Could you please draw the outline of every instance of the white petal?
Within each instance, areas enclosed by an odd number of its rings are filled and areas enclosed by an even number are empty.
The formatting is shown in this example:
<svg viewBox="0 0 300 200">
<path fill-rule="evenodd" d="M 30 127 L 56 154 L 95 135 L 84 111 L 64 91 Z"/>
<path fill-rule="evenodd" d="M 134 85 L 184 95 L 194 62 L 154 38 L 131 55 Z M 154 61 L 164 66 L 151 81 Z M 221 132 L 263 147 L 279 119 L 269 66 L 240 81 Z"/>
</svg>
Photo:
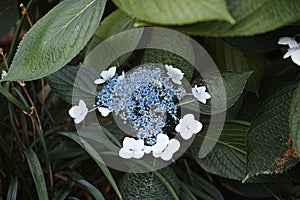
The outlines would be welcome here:
<svg viewBox="0 0 300 200">
<path fill-rule="evenodd" d="M 101 107 L 98 108 L 98 109 L 102 116 L 104 117 L 108 116 L 111 111 L 107 108 Z"/>
<path fill-rule="evenodd" d="M 158 143 L 164 144 L 168 144 L 169 140 L 169 139 L 168 135 L 164 134 L 159 134 L 158 133 L 157 138 Z"/>
<path fill-rule="evenodd" d="M 132 151 L 130 151 L 124 148 L 121 148 L 119 151 L 119 156 L 126 159 L 129 159 L 133 157 L 133 155 Z"/>
<path fill-rule="evenodd" d="M 205 86 L 201 86 L 197 88 L 197 92 L 202 94 L 203 93 L 205 92 L 206 88 Z"/>
<path fill-rule="evenodd" d="M 87 109 L 87 107 L 84 101 L 82 100 L 79 101 L 79 106 L 82 111 Z"/>
<path fill-rule="evenodd" d="M 134 148 L 134 145 L 136 141 L 134 138 L 126 137 L 125 137 L 122 144 L 123 144 L 123 148 L 125 148 L 129 149 Z"/>
<path fill-rule="evenodd" d="M 137 140 L 134 142 L 134 150 L 139 151 L 143 151 L 144 147 L 144 141 L 141 139 Z"/>
<path fill-rule="evenodd" d="M 197 100 L 204 104 L 206 104 L 206 98 L 202 96 L 201 96 L 197 98 Z"/>
<path fill-rule="evenodd" d="M 105 82 L 106 80 L 99 78 L 101 79 L 96 79 L 94 82 L 94 84 L 101 84 Z"/>
<path fill-rule="evenodd" d="M 191 123 L 189 127 L 191 131 L 195 134 L 201 131 L 202 127 L 203 127 L 202 123 L 196 120 L 194 120 L 193 123 Z"/>
<path fill-rule="evenodd" d="M 111 77 L 115 76 L 116 72 L 116 67 L 114 66 L 115 67 L 111 67 L 108 71 L 108 72 L 110 76 L 109 78 L 113 78 Z"/>
<path fill-rule="evenodd" d="M 180 147 L 180 142 L 176 139 L 171 139 L 166 150 L 171 152 L 174 153 L 178 151 Z"/>
<path fill-rule="evenodd" d="M 177 132 L 181 132 L 182 128 L 182 124 L 179 122 L 180 123 L 176 125 L 175 130 Z M 183 119 L 179 120 L 182 121 L 182 120 Z"/>
<path fill-rule="evenodd" d="M 137 151 L 133 153 L 133 157 L 137 159 L 139 159 L 143 157 L 144 156 L 144 152 L 142 151 Z"/>
<path fill-rule="evenodd" d="M 157 136 L 157 140 L 155 145 L 152 146 L 152 150 L 154 158 L 155 157 L 159 157 L 162 152 L 164 151 L 167 146 L 169 142 L 169 139 L 167 135 L 165 134 L 158 134 Z"/>
<path fill-rule="evenodd" d="M 194 134 L 190 131 L 181 131 L 180 134 L 182 138 L 186 140 L 190 139 L 193 135 Z"/>
<path fill-rule="evenodd" d="M 183 123 L 190 122 L 188 121 L 193 121 L 195 119 L 193 114 L 186 114 L 183 118 Z"/>
<path fill-rule="evenodd" d="M 288 50 L 285 54 L 283 58 L 285 59 L 291 56 L 297 49 L 298 48 L 290 48 L 292 49 L 288 49 Z"/>
<path fill-rule="evenodd" d="M 300 66 L 300 49 L 298 49 L 292 53 L 291 57 L 294 63 Z"/>
<path fill-rule="evenodd" d="M 172 74 L 181 79 L 182 79 L 184 74 L 181 70 L 177 68 L 174 68 L 171 70 Z"/>
<path fill-rule="evenodd" d="M 171 65 L 167 65 L 166 63 L 165 67 L 168 72 L 172 70 L 173 67 Z"/>
<path fill-rule="evenodd" d="M 289 37 L 283 37 L 279 38 L 278 44 L 283 45 L 288 45 L 289 44 L 292 39 L 293 41 L 293 38 Z"/>
<path fill-rule="evenodd" d="M 78 117 L 74 119 L 74 122 L 77 124 L 81 122 L 85 119 L 85 115 L 82 115 L 78 116 Z"/>
<path fill-rule="evenodd" d="M 145 145 L 143 151 L 147 154 L 151 153 L 152 149 L 152 147 L 150 146 Z"/>
<path fill-rule="evenodd" d="M 195 98 L 197 98 L 198 94 L 197 89 L 196 88 L 192 88 L 192 93 Z"/>
<path fill-rule="evenodd" d="M 110 76 L 109 72 L 105 70 L 106 71 L 101 72 L 101 74 L 100 74 L 102 78 L 106 81 L 109 80 Z"/>
<path fill-rule="evenodd" d="M 284 45 L 288 45 L 290 49 L 291 48 L 295 48 L 300 46 L 299 45 L 295 39 L 290 37 L 283 37 L 279 39 L 278 44 Z"/>
<path fill-rule="evenodd" d="M 169 161 L 172 157 L 173 155 L 174 154 L 168 151 L 164 151 L 166 152 L 163 152 L 160 156 L 162 160 Z"/>
<path fill-rule="evenodd" d="M 211 95 L 209 93 L 205 92 L 204 91 L 203 96 L 204 98 L 209 99 L 211 98 Z"/>
<path fill-rule="evenodd" d="M 78 117 L 81 112 L 80 107 L 76 105 L 77 106 L 73 106 L 69 111 L 69 115 L 73 118 L 74 118 Z"/>
<path fill-rule="evenodd" d="M 163 153 L 162 152 L 160 156 L 161 158 L 162 159 L 166 161 L 170 160 L 175 152 L 179 150 L 180 146 L 180 142 L 179 141 L 175 139 L 171 139 L 167 147 Z"/>
</svg>

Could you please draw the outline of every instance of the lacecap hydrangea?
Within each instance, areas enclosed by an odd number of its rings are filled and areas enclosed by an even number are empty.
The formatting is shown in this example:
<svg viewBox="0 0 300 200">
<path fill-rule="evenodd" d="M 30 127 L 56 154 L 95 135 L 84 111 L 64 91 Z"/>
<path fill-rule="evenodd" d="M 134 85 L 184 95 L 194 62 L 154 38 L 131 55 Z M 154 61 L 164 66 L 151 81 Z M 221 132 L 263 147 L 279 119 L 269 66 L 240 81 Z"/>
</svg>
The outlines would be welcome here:
<svg viewBox="0 0 300 200">
<path fill-rule="evenodd" d="M 125 159 L 129 159 L 133 158 L 137 159 L 141 158 L 146 154 L 152 153 L 155 158 L 160 158 L 166 161 L 171 160 L 174 153 L 180 149 L 180 142 L 174 138 L 169 138 L 166 129 L 171 122 L 176 125 L 175 130 L 181 135 L 183 139 L 188 140 L 202 129 L 202 123 L 194 119 L 194 114 L 187 114 L 181 118 L 179 115 L 179 101 L 183 98 L 189 95 L 193 95 L 195 99 L 206 104 L 206 100 L 211 98 L 205 86 L 199 86 L 195 85 L 192 89 L 192 93 L 188 93 L 182 85 L 182 81 L 184 74 L 181 70 L 170 65 L 165 65 L 163 69 L 149 65 L 140 67 L 126 74 L 123 71 L 120 75 L 116 74 L 116 66 L 102 72 L 101 77 L 93 82 L 102 86 L 100 92 L 95 96 L 96 102 L 95 107 L 88 111 L 87 107 L 84 101 L 80 100 L 78 105 L 73 106 L 69 111 L 70 116 L 74 119 L 75 123 L 81 123 L 88 113 L 96 109 L 105 117 L 112 113 L 119 117 L 126 124 L 132 127 L 133 132 L 132 137 L 125 137 L 123 140 L 123 146 L 119 151 L 119 156 Z"/>
</svg>

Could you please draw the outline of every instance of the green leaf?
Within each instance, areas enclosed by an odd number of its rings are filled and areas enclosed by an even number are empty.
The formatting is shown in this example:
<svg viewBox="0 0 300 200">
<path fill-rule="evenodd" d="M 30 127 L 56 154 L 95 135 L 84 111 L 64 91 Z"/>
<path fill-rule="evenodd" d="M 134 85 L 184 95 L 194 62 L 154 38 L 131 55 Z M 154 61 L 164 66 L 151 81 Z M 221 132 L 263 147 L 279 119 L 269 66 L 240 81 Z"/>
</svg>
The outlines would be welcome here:
<svg viewBox="0 0 300 200">
<path fill-rule="evenodd" d="M 46 185 L 43 172 L 39 161 L 37 156 L 33 150 L 29 149 L 28 150 L 24 152 L 33 178 L 36 188 L 39 200 L 40 199 L 47 200 L 48 198 L 47 188 Z"/>
<path fill-rule="evenodd" d="M 80 156 L 86 153 L 78 144 L 70 140 L 63 142 L 57 146 L 53 150 L 50 155 L 50 158 L 53 159 L 57 160 L 64 159 L 68 159 Z"/>
<path fill-rule="evenodd" d="M 148 44 L 149 48 L 145 50 L 143 61 L 144 64 L 149 63 L 156 63 L 167 64 L 180 69 L 184 72 L 184 76 L 187 80 L 191 81 L 194 72 L 195 54 L 190 38 L 183 37 L 180 35 L 176 35 L 175 33 L 171 36 L 164 33 L 159 30 L 154 30 L 151 36 L 151 40 Z M 170 52 L 165 50 L 157 49 L 153 49 L 150 47 L 160 47 L 162 43 L 165 44 L 165 48 L 174 50 L 174 52 Z"/>
<path fill-rule="evenodd" d="M 94 196 L 96 200 L 105 200 L 105 199 L 100 191 L 94 186 L 90 183 L 83 179 L 75 179 L 75 181 L 81 185 L 87 190 Z"/>
<path fill-rule="evenodd" d="M 292 140 L 289 128 L 289 116 L 291 99 L 297 85 L 296 83 L 283 88 L 272 95 L 264 102 L 257 116 L 251 124 L 247 138 L 247 145 L 248 149 L 247 152 L 248 156 L 247 169 L 247 175 L 244 180 L 259 175 L 279 174 L 286 171 L 298 163 L 298 158 L 292 143 Z"/>
<path fill-rule="evenodd" d="M 129 54 L 136 50 L 141 38 L 143 34 L 144 28 L 139 28 L 141 29 L 136 29 L 128 30 L 121 32 L 110 37 L 103 41 L 87 54 L 84 60 L 84 66 L 88 68 L 93 69 L 100 72 L 106 69 L 113 64 L 119 66 L 118 59 L 123 61 L 127 58 Z"/>
<path fill-rule="evenodd" d="M 77 104 L 80 99 L 84 99 L 85 102 L 89 104 L 95 104 L 95 91 L 96 87 L 93 81 L 99 77 L 96 72 L 91 70 L 84 67 L 68 66 L 63 67 L 63 68 L 47 77 L 48 82 L 51 88 L 58 96 L 62 98 L 66 101 L 70 103 L 75 103 Z"/>
<path fill-rule="evenodd" d="M 86 150 L 88 154 L 92 157 L 104 174 L 112 186 L 119 198 L 122 199 L 122 198 L 121 194 L 113 177 L 106 165 L 105 166 L 104 162 L 95 149 L 87 142 L 81 138 L 75 133 L 67 132 L 58 133 L 71 139 L 81 146 L 84 150 Z"/>
<path fill-rule="evenodd" d="M 134 25 L 138 20 L 127 15 L 127 14 L 120 10 L 117 10 L 113 12 L 102 21 L 99 26 L 91 40 L 88 44 L 87 47 L 87 54 L 99 44 L 109 37 L 117 34 L 124 31 L 129 30 L 134 28 Z"/>
<path fill-rule="evenodd" d="M 300 115 L 300 84 L 299 84 L 293 96 L 291 104 L 289 119 L 289 126 L 290 128 L 293 141 L 293 144 L 298 155 L 300 155 Z"/>
<path fill-rule="evenodd" d="M 213 184 L 193 171 L 190 171 L 190 177 L 188 178 L 187 179 L 186 172 L 184 172 L 184 178 L 183 176 L 184 181 L 181 185 L 188 191 L 192 192 L 196 196 L 201 199 L 204 199 L 206 196 L 206 199 L 223 200 L 224 200 L 223 196 Z"/>
<path fill-rule="evenodd" d="M 67 199 L 65 198 L 69 195 L 72 185 L 72 183 L 68 183 L 66 184 L 60 188 L 60 189 L 55 195 L 52 200 L 62 200 Z"/>
<path fill-rule="evenodd" d="M 241 180 L 245 177 L 246 171 L 247 152 L 246 139 L 247 134 L 249 126 L 250 125 L 245 122 L 234 121 L 236 122 L 226 122 L 223 128 L 221 135 L 217 141 L 214 135 L 205 135 L 204 136 L 205 132 L 198 134 L 190 148 L 191 151 L 197 163 L 206 171 L 210 173 L 216 174 L 223 177 L 237 180 Z M 199 148 L 204 140 L 211 140 L 215 145 L 211 152 L 207 156 L 203 158 L 199 158 Z M 218 126 L 214 126 L 213 124 L 209 126 L 214 130 L 220 131 Z"/>
<path fill-rule="evenodd" d="M 192 110 L 199 110 L 199 112 L 207 115 L 220 113 L 228 109 L 234 105 L 238 100 L 243 92 L 245 86 L 248 78 L 252 72 L 245 72 L 241 73 L 235 72 L 222 72 L 220 77 L 213 73 L 209 73 L 205 74 L 207 82 L 203 81 L 202 77 L 195 80 L 192 85 L 203 86 L 201 85 L 206 85 L 209 92 L 211 96 L 211 98 L 214 102 L 213 105 L 210 100 L 205 104 L 199 103 L 187 104 L 182 107 Z M 221 91 L 223 87 L 224 85 L 226 95 L 220 95 L 224 92 Z"/>
<path fill-rule="evenodd" d="M 178 199 L 176 192 L 178 195 L 180 185 L 177 177 L 173 170 L 169 167 L 167 167 L 154 172 L 140 173 L 126 173 L 123 178 L 121 184 L 120 188 L 124 199 L 149 199 L 153 200 L 166 199 Z M 166 186 L 167 185 L 163 182 L 167 182 L 172 188 L 176 193 L 172 195 Z"/>
<path fill-rule="evenodd" d="M 150 22 L 160 24 L 179 25 L 193 23 L 200 21 L 217 20 L 223 20 L 231 23 L 235 22 L 228 11 L 225 0 L 191 0 L 187 2 L 179 0 L 166 0 L 162 1 L 158 0 L 147 1 L 141 0 L 113 0 L 116 5 L 123 10 L 128 14 L 134 16 L 139 19 Z"/>
<path fill-rule="evenodd" d="M 80 0 L 82 1 L 64 0 L 56 6 L 35 24 L 25 35 L 20 44 L 13 60 L 9 71 L 7 75 L 3 80 L 6 81 L 28 81 L 44 77 L 58 70 L 68 63 L 71 59 L 79 53 L 90 39 L 96 30 L 103 13 L 106 1 L 104 0 Z"/>
<path fill-rule="evenodd" d="M 205 48 L 216 63 L 216 64 L 221 71 L 231 71 L 238 72 L 253 71 L 253 73 L 249 79 L 247 85 L 247 89 L 258 94 L 259 86 L 263 75 L 264 63 L 263 57 L 259 54 L 244 52 L 228 44 L 220 39 L 210 38 L 205 38 L 204 43 Z"/>
<path fill-rule="evenodd" d="M 3 87 L 0 83 L 0 93 L 4 96 L 12 103 L 18 107 L 22 110 L 28 113 L 31 113 L 31 109 L 26 106 L 16 99 L 8 90 L 8 88 Z"/>
<path fill-rule="evenodd" d="M 17 199 L 18 185 L 18 178 L 16 177 L 12 178 L 11 179 L 11 183 L 10 183 L 8 192 L 7 196 L 7 200 L 15 200 Z"/>
<path fill-rule="evenodd" d="M 297 0 L 233 0 L 227 0 L 229 11 L 232 15 L 236 22 L 235 24 L 230 24 L 225 22 L 219 21 L 207 22 L 188 25 L 179 27 L 179 26 L 173 28 L 191 35 L 214 36 L 214 37 L 235 36 L 248 36 L 267 32 L 278 28 L 287 25 L 297 22 L 300 18 L 298 14 L 300 11 L 300 2 Z"/>
</svg>

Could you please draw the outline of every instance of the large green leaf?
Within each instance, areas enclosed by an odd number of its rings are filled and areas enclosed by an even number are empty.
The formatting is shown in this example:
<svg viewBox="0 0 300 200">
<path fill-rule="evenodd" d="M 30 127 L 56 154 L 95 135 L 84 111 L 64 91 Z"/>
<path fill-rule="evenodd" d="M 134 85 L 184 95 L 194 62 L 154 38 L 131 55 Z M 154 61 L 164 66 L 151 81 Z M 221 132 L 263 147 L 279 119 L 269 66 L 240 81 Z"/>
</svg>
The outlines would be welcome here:
<svg viewBox="0 0 300 200">
<path fill-rule="evenodd" d="M 289 119 L 290 105 L 293 94 L 297 84 L 293 84 L 283 88 L 272 95 L 265 101 L 255 119 L 251 124 L 247 138 L 247 152 L 248 156 L 247 169 L 247 175 L 245 179 L 262 174 L 279 174 L 289 169 L 298 163 L 298 158 L 293 145 L 289 128 Z"/>
<path fill-rule="evenodd" d="M 230 12 L 236 21 L 235 25 L 220 21 L 206 22 L 191 25 L 172 27 L 176 29 L 192 35 L 213 36 L 240 36 L 253 35 L 267 32 L 292 23 L 297 22 L 300 18 L 299 14 L 300 10 L 300 0 L 227 0 L 228 7 Z"/>
<path fill-rule="evenodd" d="M 75 103 L 77 104 L 80 99 L 83 99 L 86 103 L 91 104 L 95 104 L 95 84 L 92 82 L 99 77 L 96 72 L 84 67 L 68 66 L 63 67 L 63 68 L 47 77 L 48 82 L 51 88 L 55 93 L 66 101 L 70 103 Z"/>
<path fill-rule="evenodd" d="M 37 79 L 48 75 L 60 69 L 72 59 L 82 49 L 92 36 L 96 30 L 103 13 L 106 1 L 104 0 L 82 0 L 78 1 L 66 0 L 60 3 L 36 23 L 24 37 L 19 46 L 8 73 L 4 80 L 7 81 L 27 81 Z"/>
<path fill-rule="evenodd" d="M 39 200 L 40 199 L 47 200 L 48 198 L 47 188 L 45 182 L 43 171 L 42 169 L 38 158 L 34 151 L 30 149 L 28 149 L 28 150 L 24 152 L 33 178 L 36 188 Z"/>
<path fill-rule="evenodd" d="M 298 157 L 292 144 L 291 135 L 289 131 L 289 116 L 290 104 L 292 96 L 297 84 L 292 84 L 278 91 L 265 100 L 261 107 L 257 116 L 250 125 L 245 122 L 234 121 L 230 122 L 226 122 L 220 137 L 217 141 L 214 134 L 208 135 L 204 135 L 205 131 L 197 136 L 191 147 L 192 154 L 199 165 L 209 172 L 223 177 L 242 181 L 257 182 L 263 182 L 271 180 L 264 176 L 269 175 L 276 174 L 276 177 L 280 179 L 285 177 L 277 175 L 286 171 L 294 166 L 298 163 Z M 210 153 L 205 158 L 199 158 L 199 149 L 204 139 L 217 143 Z M 210 124 L 210 129 L 218 131 L 213 124 Z"/>
<path fill-rule="evenodd" d="M 234 24 L 234 20 L 228 11 L 225 0 L 192 0 L 188 1 L 176 0 L 154 0 L 150 1 L 138 0 L 113 0 L 115 4 L 127 13 L 140 19 L 150 22 L 160 24 L 171 24 L 175 25 L 192 23 L 200 21 L 217 20 L 223 20 Z"/>
<path fill-rule="evenodd" d="M 203 133 L 197 135 L 191 147 L 190 148 L 193 155 L 198 164 L 206 171 L 223 177 L 237 180 L 241 180 L 245 177 L 246 171 L 245 167 L 247 160 L 247 153 L 246 138 L 249 126 L 246 122 L 226 122 L 222 131 L 221 135 L 218 140 L 215 140 L 214 135 L 203 135 Z M 198 157 L 200 147 L 204 139 L 208 140 L 212 140 L 212 142 L 216 142 L 216 144 L 210 153 L 206 157 L 202 158 Z M 218 132 L 219 130 L 215 129 L 213 123 L 210 127 Z"/>
<path fill-rule="evenodd" d="M 293 141 L 293 144 L 297 153 L 300 154 L 300 83 L 294 94 L 292 100 L 291 105 L 291 109 L 289 119 L 289 126 L 290 128 Z"/>
<path fill-rule="evenodd" d="M 169 166 L 165 168 L 161 169 L 156 172 L 138 173 L 126 173 L 123 178 L 120 188 L 124 199 L 149 199 L 153 200 L 168 199 L 178 199 L 177 195 L 175 194 L 172 195 L 166 186 L 166 182 L 178 195 L 179 189 L 179 181 L 175 173 Z"/>
<path fill-rule="evenodd" d="M 249 79 L 246 88 L 251 91 L 258 93 L 261 78 L 263 74 L 264 64 L 263 57 L 259 54 L 244 52 L 228 44 L 220 39 L 210 38 L 205 38 L 204 43 L 205 48 L 212 57 L 216 63 L 216 64 L 221 71 L 231 71 L 238 72 L 253 71 L 253 73 Z"/>
<path fill-rule="evenodd" d="M 201 77 L 195 80 L 192 84 L 199 86 L 206 85 L 209 92 L 211 96 L 211 98 L 214 102 L 213 104 L 209 101 L 205 104 L 199 103 L 195 103 L 195 102 L 184 105 L 184 109 L 185 108 L 192 110 L 197 110 L 201 113 L 210 115 L 211 114 L 216 114 L 224 111 L 232 107 L 235 103 L 240 97 L 243 91 L 246 84 L 248 78 L 252 72 L 245 72 L 241 73 L 235 72 L 222 72 L 220 77 L 213 73 L 209 73 L 205 75 L 207 82 L 204 82 Z M 226 95 L 220 95 L 223 94 L 221 90 L 223 85 L 225 89 Z"/>
</svg>

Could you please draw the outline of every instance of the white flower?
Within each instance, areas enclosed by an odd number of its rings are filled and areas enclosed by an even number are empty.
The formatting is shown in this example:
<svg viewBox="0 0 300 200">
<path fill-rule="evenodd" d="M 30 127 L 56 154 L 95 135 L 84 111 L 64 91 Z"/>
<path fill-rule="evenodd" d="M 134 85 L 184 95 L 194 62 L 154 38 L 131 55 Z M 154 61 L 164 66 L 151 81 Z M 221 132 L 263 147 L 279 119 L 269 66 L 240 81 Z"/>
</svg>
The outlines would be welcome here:
<svg viewBox="0 0 300 200">
<path fill-rule="evenodd" d="M 196 84 L 194 88 L 192 88 L 192 92 L 194 97 L 198 99 L 197 100 L 205 104 L 206 104 L 206 100 L 211 98 L 210 94 L 207 92 L 205 92 L 206 88 L 205 86 L 200 86 L 199 88 Z"/>
<path fill-rule="evenodd" d="M 283 37 L 279 38 L 278 44 L 283 45 L 288 45 L 290 49 L 291 48 L 295 48 L 300 46 L 299 45 L 295 39 L 291 37 Z"/>
<path fill-rule="evenodd" d="M 69 115 L 73 118 L 74 118 L 74 122 L 77 124 L 83 121 L 86 116 L 88 112 L 88 109 L 84 101 L 80 99 L 78 107 L 77 105 L 72 107 L 69 111 Z"/>
<path fill-rule="evenodd" d="M 143 151 L 147 154 L 151 153 L 152 149 L 152 146 L 149 146 L 145 145 L 143 149 Z"/>
<path fill-rule="evenodd" d="M 170 160 L 175 152 L 179 150 L 180 146 L 180 142 L 178 140 L 174 139 L 169 140 L 169 137 L 165 134 L 158 134 L 156 144 L 152 146 L 153 156 L 157 158 L 159 157 L 164 160 L 166 161 Z"/>
<path fill-rule="evenodd" d="M 104 117 L 108 116 L 111 111 L 107 108 L 103 107 L 99 107 L 98 110 L 101 114 L 103 117 Z"/>
<path fill-rule="evenodd" d="M 115 76 L 116 71 L 116 67 L 111 67 L 111 68 L 102 72 L 100 73 L 102 74 L 100 74 L 102 78 L 98 79 L 97 78 L 94 82 L 94 84 L 101 84 L 112 78 L 114 76 Z"/>
<path fill-rule="evenodd" d="M 131 157 L 138 159 L 143 157 L 144 155 L 144 150 L 143 152 L 144 146 L 144 141 L 141 139 L 137 140 L 133 139 L 135 138 L 125 137 L 123 141 L 123 146 L 120 150 L 119 152 L 119 156 L 123 158 L 128 159 L 133 158 Z"/>
<path fill-rule="evenodd" d="M 291 57 L 292 61 L 296 64 L 300 66 L 300 46 L 295 39 L 296 38 L 287 37 L 283 37 L 279 39 L 278 44 L 284 45 L 288 45 L 289 47 L 288 51 L 287 52 L 284 56 L 283 58 L 285 59 L 289 57 Z"/>
<path fill-rule="evenodd" d="M 192 114 L 186 114 L 183 118 L 179 120 L 179 124 L 175 127 L 175 131 L 180 133 L 181 137 L 186 140 L 191 138 L 193 135 L 194 134 L 199 133 L 202 128 L 202 123 L 194 119 L 194 115 Z"/>
<path fill-rule="evenodd" d="M 181 85 L 181 81 L 183 78 L 184 73 L 179 69 L 177 68 L 173 68 L 173 66 L 169 65 L 165 65 L 166 71 L 167 69 L 167 73 L 169 77 L 170 78 L 171 78 L 174 83 Z"/>
</svg>

